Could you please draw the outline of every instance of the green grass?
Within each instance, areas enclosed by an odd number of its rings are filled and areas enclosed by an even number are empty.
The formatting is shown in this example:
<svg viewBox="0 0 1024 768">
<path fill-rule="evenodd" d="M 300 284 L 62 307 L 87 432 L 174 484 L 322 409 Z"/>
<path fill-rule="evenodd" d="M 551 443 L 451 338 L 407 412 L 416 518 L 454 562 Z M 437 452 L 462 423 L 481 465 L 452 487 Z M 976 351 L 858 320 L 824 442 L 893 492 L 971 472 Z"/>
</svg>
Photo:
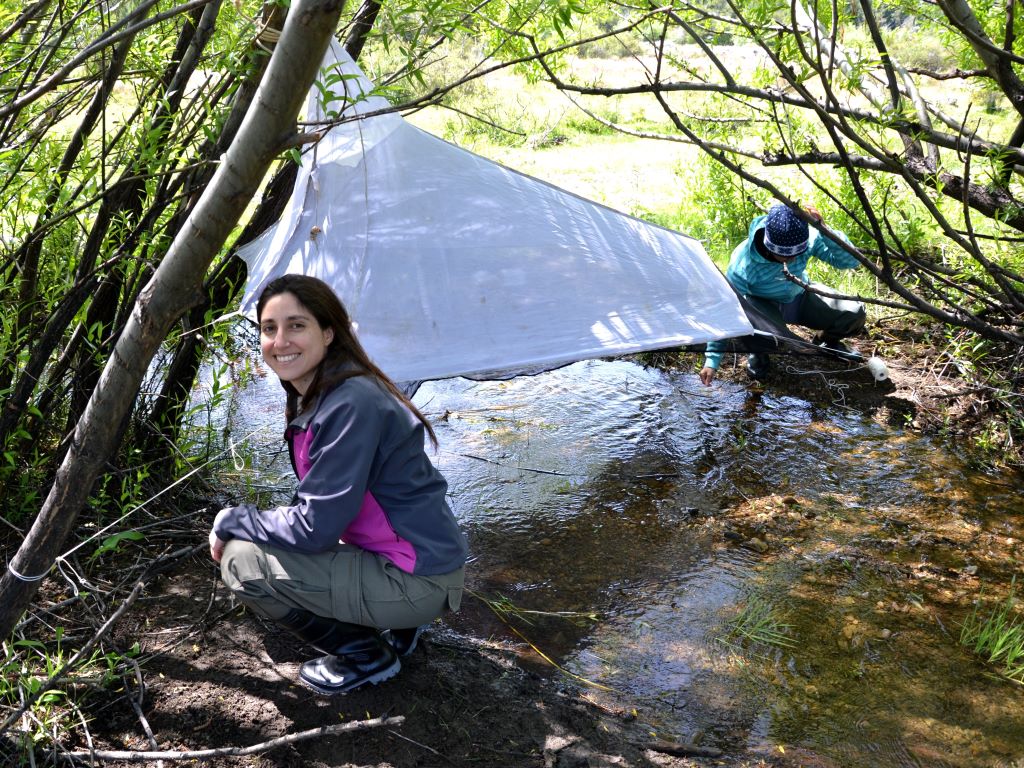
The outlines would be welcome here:
<svg viewBox="0 0 1024 768">
<path fill-rule="evenodd" d="M 790 648 L 795 646 L 795 641 L 791 636 L 792 626 L 781 620 L 779 608 L 769 601 L 756 595 L 752 595 L 746 601 L 738 614 L 729 623 L 728 630 L 723 640 L 726 644 L 733 645 L 753 644 L 779 648 Z"/>
<path fill-rule="evenodd" d="M 12 713 L 22 711 L 11 728 L 12 743 L 17 754 L 11 756 L 16 765 L 39 765 L 37 757 L 75 738 L 81 738 L 83 733 L 72 735 L 72 731 L 85 730 L 87 719 L 82 705 L 90 695 L 103 689 L 118 688 L 124 685 L 123 676 L 134 667 L 134 662 L 124 663 L 139 653 L 138 644 L 125 654 L 95 650 L 86 656 L 70 655 L 62 642 L 64 630 L 59 626 L 55 632 L 55 643 L 46 644 L 38 640 L 17 639 L 0 643 L 0 720 L 10 719 Z"/>
<path fill-rule="evenodd" d="M 555 618 L 567 620 L 577 625 L 582 626 L 597 622 L 599 619 L 598 614 L 591 612 L 530 610 L 520 607 L 506 596 L 499 594 L 496 598 L 491 598 L 467 588 L 465 592 L 483 602 L 500 618 L 507 623 L 512 619 L 518 619 L 527 624 L 532 625 L 535 617 Z"/>
<path fill-rule="evenodd" d="M 1014 576 L 1009 595 L 986 615 L 980 613 L 980 597 L 963 625 L 960 638 L 960 643 L 995 668 L 1000 675 L 1019 683 L 1024 683 L 1024 619 L 1016 611 L 1015 580 Z"/>
</svg>

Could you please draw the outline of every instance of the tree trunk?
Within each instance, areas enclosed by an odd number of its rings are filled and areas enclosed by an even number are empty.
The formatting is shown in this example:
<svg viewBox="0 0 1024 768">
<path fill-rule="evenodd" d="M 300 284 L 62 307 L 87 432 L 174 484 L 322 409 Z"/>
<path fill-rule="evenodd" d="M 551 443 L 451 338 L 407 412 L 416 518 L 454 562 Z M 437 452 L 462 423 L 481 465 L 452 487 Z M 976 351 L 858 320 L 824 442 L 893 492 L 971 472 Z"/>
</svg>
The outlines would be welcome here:
<svg viewBox="0 0 1024 768">
<path fill-rule="evenodd" d="M 176 347 L 159 396 L 155 398 L 152 410 L 148 415 L 149 429 L 140 442 L 145 460 L 152 461 L 169 454 L 169 447 L 175 443 L 195 380 L 199 372 L 205 345 L 197 333 L 185 333 L 181 338 Z M 212 308 L 215 314 L 224 313 L 231 302 L 235 301 L 245 278 L 245 265 L 237 256 L 231 256 L 209 278 L 204 301 L 191 310 L 187 327 L 193 330 L 201 327 L 208 310 Z M 235 247 L 254 239 L 278 219 L 288 201 L 296 177 L 297 165 L 289 162 L 278 171 L 268 185 L 263 199 L 237 240 Z"/>
<path fill-rule="evenodd" d="M 284 141 L 295 131 L 295 118 L 314 79 L 345 0 L 295 0 L 253 106 L 223 162 L 139 299 L 77 427 L 71 445 L 38 516 L 0 581 L 0 636 L 8 636 L 38 589 L 39 577 L 49 571 L 68 537 L 103 464 L 114 453 L 120 427 L 130 413 L 151 360 L 173 323 L 201 298 L 202 278 L 237 222 Z"/>
<path fill-rule="evenodd" d="M 184 333 L 176 346 L 159 395 L 154 399 L 150 412 L 144 417 L 149 424 L 140 442 L 145 460 L 152 460 L 169 453 L 168 447 L 174 444 L 201 362 L 204 346 L 196 333 Z M 206 312 L 212 308 L 215 314 L 221 314 L 234 299 L 245 276 L 245 269 L 239 259 L 231 258 L 208 277 L 204 300 L 190 310 L 185 326 L 188 331 L 194 331 L 202 326 Z M 287 203 L 297 168 L 293 163 L 286 163 L 268 184 L 264 197 L 236 242 L 235 247 L 255 237 L 275 221 Z M 217 142 L 203 149 L 203 156 L 220 157 L 230 144 L 251 104 L 267 64 L 266 57 L 257 53 L 253 58 L 253 65 L 237 92 L 236 97 Z M 281 6 L 264 6 L 263 27 L 269 30 L 281 30 L 286 10 Z M 189 179 L 186 188 L 191 191 L 205 187 L 211 178 L 204 166 Z M 181 214 L 185 219 L 190 209 L 184 209 Z"/>
<path fill-rule="evenodd" d="M 380 1 L 375 0 L 364 0 L 354 19 L 343 47 L 353 60 L 358 60 L 369 33 L 372 28 L 381 9 Z"/>
</svg>

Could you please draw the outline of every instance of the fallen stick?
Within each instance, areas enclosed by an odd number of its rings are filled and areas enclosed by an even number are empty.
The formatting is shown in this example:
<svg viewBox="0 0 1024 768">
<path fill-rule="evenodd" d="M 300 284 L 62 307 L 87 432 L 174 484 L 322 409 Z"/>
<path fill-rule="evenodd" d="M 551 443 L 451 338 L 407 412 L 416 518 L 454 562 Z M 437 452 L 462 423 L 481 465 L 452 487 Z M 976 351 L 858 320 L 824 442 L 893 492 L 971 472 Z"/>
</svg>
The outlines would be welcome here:
<svg viewBox="0 0 1024 768">
<path fill-rule="evenodd" d="M 246 756 L 317 737 L 333 735 L 383 726 L 396 726 L 404 722 L 404 715 L 388 718 L 377 718 L 349 723 L 325 726 L 280 737 L 245 747 L 227 747 L 211 749 L 187 751 L 172 750 L 166 751 L 134 751 L 100 750 L 64 752 L 63 756 L 71 758 L 113 760 L 122 760 L 132 762 L 140 762 L 154 760 L 201 760 L 225 756 Z"/>
<path fill-rule="evenodd" d="M 680 756 L 718 757 L 723 754 L 721 749 L 710 747 L 703 747 L 698 745 L 680 742 L 658 741 L 654 741 L 641 745 L 641 747 L 669 755 Z"/>
</svg>

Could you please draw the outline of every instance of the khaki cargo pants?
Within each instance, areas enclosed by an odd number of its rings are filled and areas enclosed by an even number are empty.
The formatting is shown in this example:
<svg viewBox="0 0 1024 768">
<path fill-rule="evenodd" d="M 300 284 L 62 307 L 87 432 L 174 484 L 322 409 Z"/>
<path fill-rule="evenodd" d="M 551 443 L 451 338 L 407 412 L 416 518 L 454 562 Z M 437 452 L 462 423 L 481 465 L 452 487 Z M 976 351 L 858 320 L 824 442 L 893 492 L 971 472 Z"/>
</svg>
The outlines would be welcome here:
<svg viewBox="0 0 1024 768">
<path fill-rule="evenodd" d="M 340 621 L 383 629 L 411 628 L 429 623 L 449 610 L 459 610 L 464 580 L 464 568 L 439 576 L 419 576 L 406 573 L 385 558 L 351 545 L 339 544 L 334 550 L 313 554 L 298 553 L 235 539 L 227 542 L 221 561 L 222 580 L 238 599 L 258 613 L 272 620 L 281 619 L 296 607 Z"/>
</svg>

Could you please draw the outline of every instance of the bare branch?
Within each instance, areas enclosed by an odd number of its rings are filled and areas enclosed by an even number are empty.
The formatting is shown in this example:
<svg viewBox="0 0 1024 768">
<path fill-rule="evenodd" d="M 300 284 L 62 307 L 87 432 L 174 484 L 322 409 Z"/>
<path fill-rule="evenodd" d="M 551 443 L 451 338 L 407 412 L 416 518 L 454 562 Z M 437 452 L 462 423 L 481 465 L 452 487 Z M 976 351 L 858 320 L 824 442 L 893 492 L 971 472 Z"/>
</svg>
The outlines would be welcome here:
<svg viewBox="0 0 1024 768">
<path fill-rule="evenodd" d="M 140 751 L 99 750 L 68 752 L 62 753 L 64 757 L 75 759 L 121 760 L 129 762 L 145 762 L 153 760 L 204 760 L 217 757 L 238 756 L 247 756 L 257 754 L 310 739 L 362 731 L 383 726 L 394 726 L 401 725 L 405 719 L 404 715 L 385 718 L 381 717 L 347 723 L 330 725 L 286 735 L 244 747 L 227 747 L 198 750 Z"/>
<path fill-rule="evenodd" d="M 953 26 L 959 30 L 985 65 L 987 70 L 999 84 L 1015 110 L 1024 115 L 1024 85 L 1013 69 L 1014 64 L 1024 64 L 1024 58 L 1000 47 L 992 42 L 966 0 L 937 0 L 937 4 Z"/>
<path fill-rule="evenodd" d="M 938 72 L 916 67 L 907 67 L 907 72 L 911 74 L 916 74 L 933 80 L 946 81 L 956 79 L 964 79 L 982 77 L 991 77 L 988 71 L 984 69 L 980 69 L 966 70 L 957 68 L 948 72 Z"/>
</svg>

